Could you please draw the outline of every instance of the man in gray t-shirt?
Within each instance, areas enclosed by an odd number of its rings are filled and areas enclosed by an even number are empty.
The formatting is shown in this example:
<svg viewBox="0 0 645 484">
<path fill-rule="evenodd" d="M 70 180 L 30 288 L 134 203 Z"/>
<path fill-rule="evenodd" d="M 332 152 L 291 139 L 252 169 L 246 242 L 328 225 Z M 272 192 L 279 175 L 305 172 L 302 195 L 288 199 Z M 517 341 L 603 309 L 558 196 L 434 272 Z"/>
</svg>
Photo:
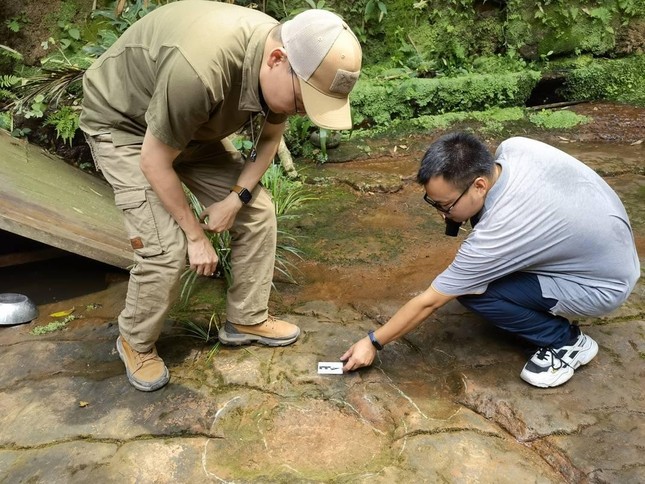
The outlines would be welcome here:
<svg viewBox="0 0 645 484">
<path fill-rule="evenodd" d="M 503 141 L 494 157 L 476 137 L 462 133 L 443 136 L 430 146 L 422 161 L 417 179 L 425 188 L 425 201 L 446 216 L 447 222 L 460 224 L 470 219 L 474 229 L 462 245 L 450 266 L 435 279 L 427 290 L 404 305 L 385 325 L 358 342 L 342 356 L 347 371 L 371 364 L 378 348 L 412 330 L 438 308 L 454 298 L 498 327 L 522 337 L 539 348 L 522 370 L 521 377 L 530 384 L 540 387 L 555 387 L 572 378 L 575 369 L 591 361 L 598 351 L 598 344 L 566 319 L 573 316 L 599 316 L 616 308 L 626 300 L 640 276 L 640 266 L 628 217 L 617 195 L 595 172 L 574 158 L 553 147 L 537 141 L 518 137 Z"/>
</svg>

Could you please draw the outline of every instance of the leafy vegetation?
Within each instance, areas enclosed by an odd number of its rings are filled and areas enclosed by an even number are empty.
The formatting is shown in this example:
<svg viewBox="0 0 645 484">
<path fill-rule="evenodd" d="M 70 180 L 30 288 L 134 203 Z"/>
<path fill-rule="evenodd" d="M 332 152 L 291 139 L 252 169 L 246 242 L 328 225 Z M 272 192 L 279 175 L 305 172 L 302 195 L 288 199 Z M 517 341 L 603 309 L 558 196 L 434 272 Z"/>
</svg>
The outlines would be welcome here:
<svg viewBox="0 0 645 484">
<path fill-rule="evenodd" d="M 563 93 L 566 97 L 578 100 L 599 100 L 604 99 L 645 106 L 645 55 L 638 55 L 623 59 L 598 59 L 584 58 L 572 68 L 567 78 Z"/>
<path fill-rule="evenodd" d="M 645 5 L 641 0 L 555 0 L 488 2 L 468 0 L 358 0 L 352 3 L 333 0 L 288 0 L 263 2 L 254 6 L 249 1 L 237 0 L 240 5 L 262 9 L 279 19 L 288 18 L 307 8 L 320 8 L 335 11 L 346 19 L 363 43 L 365 58 L 365 69 L 353 96 L 355 126 L 380 130 L 402 120 L 418 120 L 417 125 L 427 124 L 429 116 L 523 105 L 543 72 L 548 72 L 563 55 L 612 55 L 630 50 L 618 45 L 631 25 L 644 25 Z M 0 125 L 17 135 L 42 136 L 41 126 L 51 126 L 53 135 L 67 145 L 74 144 L 81 96 L 80 79 L 85 68 L 114 42 L 129 26 L 165 1 L 152 2 L 141 0 L 113 2 L 107 8 L 93 11 L 89 23 L 82 20 L 77 3 L 65 0 L 55 18 L 50 18 L 51 35 L 41 43 L 46 53 L 38 67 L 29 66 L 14 58 L 0 78 L 0 101 L 6 105 L 0 117 Z M 562 95 L 576 99 L 606 99 L 643 104 L 642 62 L 637 55 L 627 59 L 595 60 L 587 66 L 575 66 L 562 72 L 568 79 Z M 310 145 L 309 136 L 316 128 L 305 118 L 291 122 L 285 138 L 292 153 L 324 162 L 326 157 L 325 133 L 320 132 L 320 148 Z M 23 35 L 32 23 L 25 11 L 16 11 L 5 22 L 5 29 Z M 0 49 L 0 59 L 9 57 L 8 50 Z"/>
<path fill-rule="evenodd" d="M 282 226 L 282 222 L 297 217 L 295 211 L 305 203 L 315 199 L 304 187 L 301 182 L 288 179 L 279 165 L 272 165 L 263 176 L 262 181 L 263 186 L 271 193 L 276 211 L 278 227 Z M 275 264 L 275 270 L 282 274 L 285 280 L 295 284 L 295 280 L 291 272 L 294 266 L 289 260 L 289 256 L 301 257 L 301 252 L 294 244 L 296 237 L 286 231 L 278 229 L 278 239 Z M 177 316 L 183 334 L 201 339 L 207 343 L 214 339 L 220 324 L 220 314 L 223 309 L 215 305 L 212 310 L 208 325 L 204 327 L 189 316 L 183 315 Z M 219 258 L 218 275 L 225 279 L 227 288 L 232 282 L 231 249 L 231 240 L 229 231 L 220 234 L 208 233 L 207 234 Z M 195 272 L 187 268 L 182 276 L 182 280 L 179 301 L 175 312 L 181 313 L 181 310 L 190 306 L 191 300 L 200 279 Z M 197 198 L 185 187 L 186 194 L 196 217 L 203 211 L 203 207 Z M 207 360 L 217 353 L 219 346 L 218 342 L 208 353 Z"/>
<path fill-rule="evenodd" d="M 388 126 L 393 120 L 411 119 L 450 112 L 480 111 L 495 107 L 523 106 L 540 76 L 539 72 L 527 70 L 519 73 L 495 74 L 479 74 L 452 78 L 424 79 L 416 78 L 400 80 L 363 80 L 358 83 L 352 98 L 355 124 L 365 126 Z"/>
<path fill-rule="evenodd" d="M 541 111 L 530 115 L 529 118 L 530 122 L 540 127 L 547 129 L 567 129 L 589 121 L 589 118 L 585 116 L 579 115 L 571 111 L 566 110 L 552 111 L 543 110 Z"/>
<path fill-rule="evenodd" d="M 303 186 L 302 182 L 291 180 L 286 177 L 279 165 L 272 165 L 263 176 L 262 181 L 263 186 L 270 192 L 274 203 L 279 228 L 282 221 L 296 217 L 293 212 L 307 202 L 314 199 Z M 275 268 L 287 281 L 296 282 L 291 273 L 293 265 L 289 260 L 289 256 L 300 257 L 300 252 L 294 244 L 296 238 L 289 233 L 279 229 L 276 255 Z M 227 288 L 233 281 L 231 259 L 231 239 L 229 231 L 221 233 L 206 233 L 214 248 L 219 260 L 217 276 L 225 279 Z M 180 294 L 180 300 L 181 304 L 187 304 L 192 294 L 199 275 L 187 268 L 182 277 L 182 284 Z M 202 213 L 204 207 L 190 190 L 184 187 L 187 198 L 196 217 Z"/>
<path fill-rule="evenodd" d="M 34 328 L 29 333 L 36 336 L 40 336 L 54 332 L 64 329 L 70 322 L 75 320 L 76 316 L 70 314 L 60 319 L 55 320 L 43 326 L 39 326 Z"/>
</svg>

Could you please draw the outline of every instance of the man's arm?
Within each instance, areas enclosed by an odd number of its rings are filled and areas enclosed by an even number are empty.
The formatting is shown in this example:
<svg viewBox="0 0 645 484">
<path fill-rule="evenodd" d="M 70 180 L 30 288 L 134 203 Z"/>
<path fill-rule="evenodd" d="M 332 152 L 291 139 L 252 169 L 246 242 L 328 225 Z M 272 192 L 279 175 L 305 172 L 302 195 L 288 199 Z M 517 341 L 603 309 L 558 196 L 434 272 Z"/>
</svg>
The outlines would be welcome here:
<svg viewBox="0 0 645 484">
<path fill-rule="evenodd" d="M 376 330 L 374 334 L 379 343 L 384 345 L 406 334 L 414 329 L 438 309 L 457 296 L 443 295 L 430 286 L 426 291 L 410 300 L 402 307 L 395 314 L 386 324 Z M 340 359 L 345 362 L 344 371 L 349 371 L 371 365 L 376 355 L 376 348 L 372 345 L 370 338 L 366 336 L 354 344 Z"/>
<path fill-rule="evenodd" d="M 180 151 L 169 146 L 157 139 L 150 131 L 146 131 L 142 147 L 140 167 L 146 178 L 166 209 L 185 233 L 188 243 L 188 254 L 191 269 L 201 275 L 210 275 L 215 271 L 218 260 L 215 252 L 189 205 L 187 201 L 179 178 L 173 168 L 173 161 L 179 155 Z"/>
<path fill-rule="evenodd" d="M 252 191 L 260 181 L 262 177 L 274 159 L 281 138 L 285 128 L 285 123 L 273 124 L 266 122 L 258 141 L 256 161 L 247 161 L 237 181 L 237 185 Z M 221 232 L 229 229 L 232 225 L 238 212 L 243 205 L 236 192 L 231 192 L 224 200 L 215 203 L 206 208 L 200 216 L 201 221 L 208 217 L 208 222 L 202 225 L 204 229 L 216 232 Z"/>
</svg>

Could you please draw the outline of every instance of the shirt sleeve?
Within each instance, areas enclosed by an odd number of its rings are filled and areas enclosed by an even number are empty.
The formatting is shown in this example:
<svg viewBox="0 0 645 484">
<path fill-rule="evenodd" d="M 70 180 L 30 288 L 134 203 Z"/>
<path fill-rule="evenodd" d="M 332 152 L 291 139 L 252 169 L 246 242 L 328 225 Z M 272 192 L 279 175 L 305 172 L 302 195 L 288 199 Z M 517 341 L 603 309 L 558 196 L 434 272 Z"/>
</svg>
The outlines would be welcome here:
<svg viewBox="0 0 645 484">
<path fill-rule="evenodd" d="M 149 131 L 162 142 L 176 149 L 181 150 L 189 143 L 200 126 L 208 121 L 212 108 L 217 100 L 211 100 L 207 88 L 192 67 L 178 50 L 171 50 L 162 58 L 158 59 L 156 81 L 150 102 L 145 117 Z"/>
<path fill-rule="evenodd" d="M 461 246 L 449 267 L 436 277 L 432 284 L 433 288 L 443 294 L 457 296 L 472 294 L 483 294 L 490 283 L 525 267 L 523 262 L 513 257 L 512 253 L 499 246 L 486 247 L 476 243 L 476 241 L 467 239 Z M 476 233 L 470 236 L 475 238 Z"/>
<path fill-rule="evenodd" d="M 283 114 L 275 113 L 271 111 L 269 111 L 267 117 L 267 121 L 271 124 L 281 124 L 285 122 L 287 120 L 288 116 Z"/>
</svg>

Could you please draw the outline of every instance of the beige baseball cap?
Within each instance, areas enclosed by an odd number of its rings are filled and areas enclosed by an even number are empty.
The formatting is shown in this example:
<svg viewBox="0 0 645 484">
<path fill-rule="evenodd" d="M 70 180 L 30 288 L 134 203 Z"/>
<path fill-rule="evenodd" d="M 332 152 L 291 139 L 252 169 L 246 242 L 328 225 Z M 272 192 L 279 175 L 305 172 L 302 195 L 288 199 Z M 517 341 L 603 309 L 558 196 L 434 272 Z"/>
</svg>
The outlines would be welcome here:
<svg viewBox="0 0 645 484">
<path fill-rule="evenodd" d="M 282 41 L 290 63 L 300 82 L 303 101 L 307 114 L 314 123 L 323 128 L 338 130 L 343 129 L 351 129 L 352 125 L 348 95 L 354 86 L 360 74 L 362 55 L 360 43 L 347 24 L 337 15 L 325 10 L 314 9 L 302 12 L 282 25 Z"/>
</svg>

